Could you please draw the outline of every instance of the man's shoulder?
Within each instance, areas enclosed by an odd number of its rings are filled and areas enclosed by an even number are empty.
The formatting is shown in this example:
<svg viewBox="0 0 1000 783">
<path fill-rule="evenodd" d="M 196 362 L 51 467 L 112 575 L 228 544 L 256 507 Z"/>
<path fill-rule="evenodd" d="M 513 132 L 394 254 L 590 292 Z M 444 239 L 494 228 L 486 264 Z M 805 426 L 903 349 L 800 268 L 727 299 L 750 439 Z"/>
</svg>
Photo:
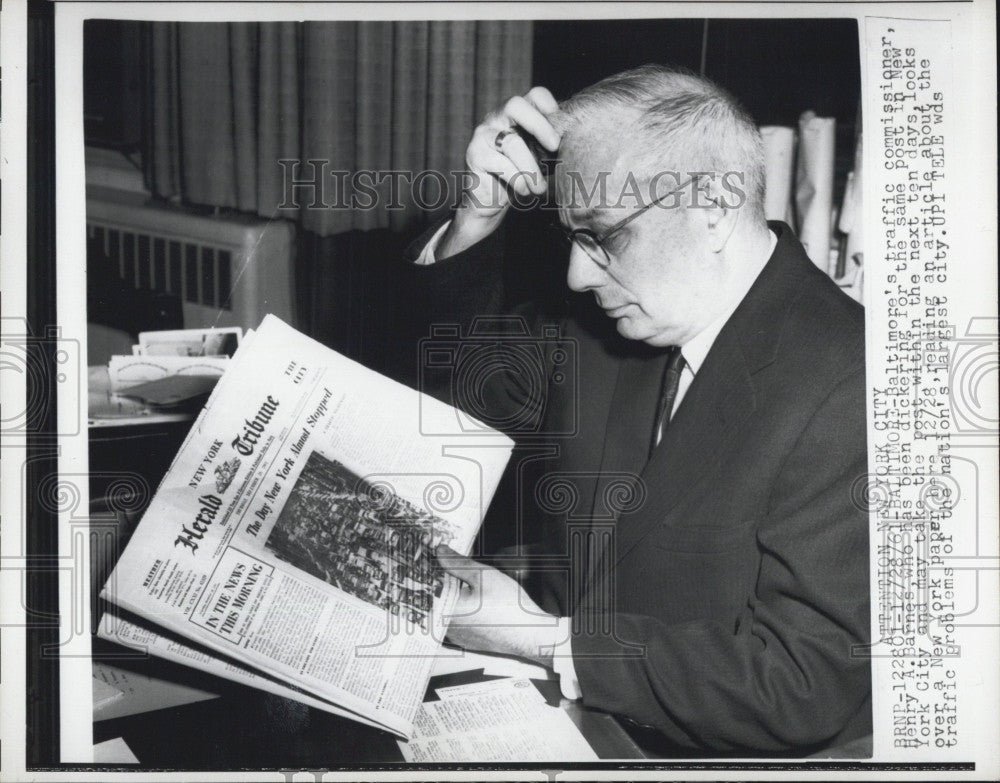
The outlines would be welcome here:
<svg viewBox="0 0 1000 783">
<path fill-rule="evenodd" d="M 843 291 L 831 278 L 812 263 L 797 240 L 787 237 L 779 244 L 784 257 L 778 259 L 782 272 L 779 286 L 785 299 L 781 321 L 773 326 L 779 330 L 779 355 L 822 366 L 830 370 L 842 369 L 848 372 L 864 365 L 865 312 L 862 306 Z"/>
<path fill-rule="evenodd" d="M 787 325 L 788 341 L 795 349 L 833 369 L 840 368 L 839 374 L 855 371 L 864 366 L 865 338 L 865 313 L 863 307 L 839 288 L 834 281 L 817 269 L 815 275 L 810 275 L 810 281 L 803 285 L 802 294 L 789 309 Z"/>
</svg>

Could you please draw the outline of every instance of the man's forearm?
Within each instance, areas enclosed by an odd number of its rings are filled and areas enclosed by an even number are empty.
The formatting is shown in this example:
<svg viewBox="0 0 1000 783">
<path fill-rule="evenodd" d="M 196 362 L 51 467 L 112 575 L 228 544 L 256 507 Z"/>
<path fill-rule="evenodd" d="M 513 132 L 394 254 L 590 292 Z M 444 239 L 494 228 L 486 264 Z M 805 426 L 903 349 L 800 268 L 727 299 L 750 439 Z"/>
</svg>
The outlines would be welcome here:
<svg viewBox="0 0 1000 783">
<path fill-rule="evenodd" d="M 498 228 L 503 219 L 503 213 L 490 218 L 484 218 L 473 215 L 459 209 L 438 242 L 434 252 L 435 258 L 439 260 L 451 257 L 466 250 L 491 234 Z"/>
</svg>

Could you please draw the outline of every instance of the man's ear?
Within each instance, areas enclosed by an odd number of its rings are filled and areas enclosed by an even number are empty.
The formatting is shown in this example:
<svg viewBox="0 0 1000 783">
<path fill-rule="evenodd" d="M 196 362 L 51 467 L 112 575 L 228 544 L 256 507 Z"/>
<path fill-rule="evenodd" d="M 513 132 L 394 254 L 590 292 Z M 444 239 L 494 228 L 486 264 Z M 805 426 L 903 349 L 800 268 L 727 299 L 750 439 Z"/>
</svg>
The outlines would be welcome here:
<svg viewBox="0 0 1000 783">
<path fill-rule="evenodd" d="M 724 188 L 719 178 L 713 177 L 699 183 L 704 204 L 703 219 L 708 232 L 708 240 L 710 249 L 716 253 L 720 253 L 725 247 L 735 228 L 739 214 L 740 204 L 734 203 L 731 193 Z"/>
</svg>

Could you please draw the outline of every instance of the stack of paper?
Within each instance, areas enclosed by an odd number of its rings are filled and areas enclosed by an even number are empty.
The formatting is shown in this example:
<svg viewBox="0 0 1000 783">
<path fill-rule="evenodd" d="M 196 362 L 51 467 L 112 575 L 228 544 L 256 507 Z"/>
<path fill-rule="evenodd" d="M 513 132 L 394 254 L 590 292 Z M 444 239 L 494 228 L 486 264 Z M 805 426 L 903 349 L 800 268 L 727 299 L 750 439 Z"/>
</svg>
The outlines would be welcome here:
<svg viewBox="0 0 1000 783">
<path fill-rule="evenodd" d="M 426 701 L 418 712 L 410 742 L 398 742 L 406 762 L 557 762 L 598 760 L 597 756 L 566 712 L 559 708 L 550 706 L 530 681 L 524 678 L 506 678 L 498 680 L 438 689 L 439 701 Z"/>
<path fill-rule="evenodd" d="M 95 661 L 93 665 L 93 714 L 95 720 L 106 720 L 217 698 L 218 694 L 138 673 L 105 663 Z"/>
<path fill-rule="evenodd" d="M 226 369 L 242 338 L 242 330 L 238 327 L 157 331 L 139 333 L 139 343 L 132 346 L 132 354 L 111 356 L 107 368 L 91 368 L 89 396 L 89 417 L 94 420 L 122 419 L 175 412 L 179 406 L 191 401 L 205 399 Z"/>
</svg>

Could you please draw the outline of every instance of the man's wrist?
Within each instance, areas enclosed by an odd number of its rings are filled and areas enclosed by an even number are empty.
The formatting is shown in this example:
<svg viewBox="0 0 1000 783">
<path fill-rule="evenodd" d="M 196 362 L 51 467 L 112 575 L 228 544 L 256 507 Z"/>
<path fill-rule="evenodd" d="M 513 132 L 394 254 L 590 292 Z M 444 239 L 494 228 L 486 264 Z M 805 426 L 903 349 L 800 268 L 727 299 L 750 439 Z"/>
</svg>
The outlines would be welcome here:
<svg viewBox="0 0 1000 783">
<path fill-rule="evenodd" d="M 450 227 L 452 221 L 448 220 L 439 225 L 415 258 L 414 263 L 419 266 L 431 266 L 437 261 L 437 249 L 442 237 Z"/>
<path fill-rule="evenodd" d="M 553 650 L 551 667 L 559 678 L 561 692 L 563 697 L 570 700 L 576 700 L 583 697 L 572 656 L 572 645 L 570 627 L 571 621 L 569 617 L 560 617 L 558 624 L 559 640 Z"/>
<path fill-rule="evenodd" d="M 434 256 L 438 261 L 461 253 L 492 234 L 499 226 L 503 218 L 503 213 L 489 217 L 474 215 L 460 208 L 455 214 L 444 233 L 440 237 L 434 252 Z"/>
<path fill-rule="evenodd" d="M 532 661 L 552 670 L 554 650 L 558 647 L 560 639 L 559 619 L 553 615 L 543 615 L 542 623 L 534 624 L 525 628 L 525 632 L 517 643 L 518 649 L 510 651 L 514 654 Z"/>
</svg>

